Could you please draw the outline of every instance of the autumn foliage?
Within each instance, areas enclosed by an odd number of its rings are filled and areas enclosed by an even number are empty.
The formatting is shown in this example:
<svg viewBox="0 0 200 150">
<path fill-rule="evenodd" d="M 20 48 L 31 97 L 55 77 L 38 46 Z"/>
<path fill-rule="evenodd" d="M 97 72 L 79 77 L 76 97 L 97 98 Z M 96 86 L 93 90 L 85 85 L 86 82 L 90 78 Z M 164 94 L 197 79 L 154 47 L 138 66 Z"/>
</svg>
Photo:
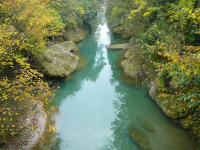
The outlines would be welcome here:
<svg viewBox="0 0 200 150">
<path fill-rule="evenodd" d="M 58 31 L 61 31 L 64 27 L 59 16 L 55 10 L 48 7 L 49 3 L 48 0 L 2 0 L 0 3 L 0 143 L 5 143 L 10 137 L 19 136 L 25 130 L 30 127 L 25 126 L 25 118 L 35 110 L 38 103 L 42 106 L 48 103 L 54 96 L 52 90 L 47 83 L 42 80 L 43 75 L 31 67 L 29 61 L 29 57 L 39 57 L 45 49 L 47 42 L 47 36 L 58 35 Z M 59 22 L 56 25 L 55 22 Z"/>
</svg>

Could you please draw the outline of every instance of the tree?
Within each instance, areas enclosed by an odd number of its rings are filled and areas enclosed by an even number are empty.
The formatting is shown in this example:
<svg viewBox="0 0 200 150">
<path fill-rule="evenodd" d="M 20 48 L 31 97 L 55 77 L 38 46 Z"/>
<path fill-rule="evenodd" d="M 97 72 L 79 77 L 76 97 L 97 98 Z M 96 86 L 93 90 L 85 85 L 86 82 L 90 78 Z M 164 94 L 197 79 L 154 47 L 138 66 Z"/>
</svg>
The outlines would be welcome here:
<svg viewBox="0 0 200 150">
<path fill-rule="evenodd" d="M 48 4 L 48 0 L 41 1 L 37 0 L 2 0 L 0 3 L 0 69 L 0 116 L 0 142 L 5 143 L 10 137 L 19 136 L 23 132 L 26 127 L 24 122 L 27 115 L 31 113 L 35 108 L 35 106 L 39 103 L 42 105 L 46 104 L 55 96 L 48 84 L 42 80 L 43 75 L 36 70 L 31 68 L 29 61 L 30 56 L 40 57 L 46 46 L 48 36 L 57 35 L 59 31 L 63 29 L 63 25 L 60 17 L 57 12 L 53 9 L 47 7 Z"/>
</svg>

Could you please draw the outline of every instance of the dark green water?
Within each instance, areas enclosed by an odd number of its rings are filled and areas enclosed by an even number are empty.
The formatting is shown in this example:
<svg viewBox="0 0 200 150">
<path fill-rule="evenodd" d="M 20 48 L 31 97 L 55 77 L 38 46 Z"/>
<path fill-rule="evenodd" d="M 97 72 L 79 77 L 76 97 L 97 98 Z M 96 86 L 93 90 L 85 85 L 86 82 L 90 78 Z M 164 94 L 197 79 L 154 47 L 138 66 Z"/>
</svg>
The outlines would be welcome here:
<svg viewBox="0 0 200 150">
<path fill-rule="evenodd" d="M 87 65 L 82 69 L 75 72 L 70 79 L 60 84 L 61 92 L 58 94 L 53 102 L 54 105 L 58 105 L 59 113 L 55 117 L 56 128 L 58 133 L 53 139 L 54 142 L 50 143 L 46 143 L 46 145 L 52 145 L 50 150 L 142 150 L 127 134 L 130 127 L 135 126 L 144 132 L 148 135 L 151 146 L 153 150 L 190 150 L 194 149 L 192 143 L 184 131 L 173 126 L 171 123 L 155 103 L 148 95 L 148 88 L 136 88 L 136 86 L 123 82 L 121 75 L 122 70 L 116 65 L 120 61 L 121 51 L 107 50 L 105 47 L 111 43 L 122 43 L 126 41 L 116 37 L 109 31 L 105 17 L 105 12 L 101 12 L 93 22 L 92 29 L 92 33 L 83 41 L 77 44 L 81 54 L 87 59 Z M 154 133 L 148 131 L 139 124 L 136 118 L 141 118 L 146 120 L 155 128 L 156 132 Z M 45 144 L 40 143 L 37 149 L 45 149 L 47 148 L 42 148 Z"/>
</svg>

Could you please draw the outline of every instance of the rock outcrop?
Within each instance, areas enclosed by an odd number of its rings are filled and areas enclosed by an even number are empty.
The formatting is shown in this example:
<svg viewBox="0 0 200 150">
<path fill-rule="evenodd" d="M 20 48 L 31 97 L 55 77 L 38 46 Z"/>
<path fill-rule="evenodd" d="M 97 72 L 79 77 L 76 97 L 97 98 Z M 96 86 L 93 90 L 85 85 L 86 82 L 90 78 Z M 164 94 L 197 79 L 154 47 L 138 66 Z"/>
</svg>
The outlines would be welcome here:
<svg viewBox="0 0 200 150">
<path fill-rule="evenodd" d="M 196 138 L 198 138 L 200 134 L 200 127 L 199 125 L 200 121 L 200 117 L 198 113 L 193 109 L 191 109 L 186 105 L 188 104 L 181 101 L 164 99 L 158 96 L 159 94 L 158 87 L 156 83 L 154 82 L 155 83 L 151 85 L 150 89 L 149 94 L 154 101 L 156 101 L 157 104 L 169 118 L 171 118 L 173 122 L 174 123 L 183 128 L 191 131 L 192 134 L 196 136 Z"/>
<path fill-rule="evenodd" d="M 129 43 L 124 43 L 120 44 L 112 44 L 107 47 L 108 49 L 121 50 L 127 50 L 129 47 Z"/>
<path fill-rule="evenodd" d="M 161 108 L 166 115 L 171 118 L 174 119 L 182 118 L 187 116 L 189 112 L 189 110 L 186 106 L 185 108 L 185 104 L 180 102 L 174 101 L 170 101 L 167 99 L 162 98 L 157 95 L 159 95 L 157 91 L 158 87 L 157 87 L 156 83 L 155 83 L 151 85 L 149 92 L 150 97 L 155 101 L 156 101 L 157 105 Z M 183 107 L 183 108 L 181 111 L 181 107 Z M 178 103 L 175 103 L 176 102 Z"/>
<path fill-rule="evenodd" d="M 130 58 L 134 56 L 135 51 L 133 47 L 129 49 L 129 51 L 128 49 L 124 55 L 125 58 Z"/>
<path fill-rule="evenodd" d="M 128 134 L 143 150 L 151 150 L 151 146 L 147 135 L 142 131 L 135 127 L 133 127 L 129 129 Z"/>
<path fill-rule="evenodd" d="M 27 116 L 26 117 L 26 123 L 21 126 L 28 127 L 24 133 L 18 138 L 11 138 L 6 144 L 3 148 L 3 149 L 16 150 L 16 149 L 31 150 L 31 148 L 33 148 L 40 138 L 42 134 L 43 134 L 45 129 L 47 116 L 43 109 L 41 105 L 41 103 L 37 103 L 39 104 L 36 104 L 36 109 Z M 32 129 L 33 125 L 35 127 L 34 130 Z"/>
<path fill-rule="evenodd" d="M 76 43 L 83 40 L 90 32 L 90 30 L 88 26 L 82 26 L 80 27 L 72 28 L 65 30 L 65 33 L 63 35 L 65 40 L 70 41 L 74 41 L 72 42 Z"/>
<path fill-rule="evenodd" d="M 124 39 L 129 39 L 131 37 L 131 33 L 129 31 L 125 30 L 126 29 L 122 26 L 113 26 L 111 27 L 115 35 Z"/>
<path fill-rule="evenodd" d="M 73 72 L 77 67 L 79 63 L 80 58 L 79 57 L 74 54 L 76 54 L 78 50 L 74 42 L 70 41 L 66 41 L 61 43 L 53 45 L 49 47 L 48 47 L 43 56 L 43 58 L 40 63 L 43 69 L 43 73 L 48 76 L 57 77 L 63 77 L 67 76 Z"/>
<path fill-rule="evenodd" d="M 126 59 L 121 62 L 121 66 L 123 67 L 125 73 L 132 77 L 137 77 L 142 75 L 143 73 L 142 64 L 141 60 L 136 51 L 134 46 L 130 47 L 124 55 L 125 58 L 128 58 Z"/>
<path fill-rule="evenodd" d="M 133 59 L 135 59 L 135 57 L 131 57 L 133 58 L 129 58 L 121 62 L 121 66 L 122 66 L 126 74 L 127 74 L 132 77 L 136 77 L 141 76 L 143 72 L 142 69 L 141 65 Z"/>
<path fill-rule="evenodd" d="M 61 43 L 59 42 L 70 41 L 74 41 L 72 42 L 76 43 L 85 39 L 86 36 L 90 33 L 90 29 L 89 25 L 84 25 L 82 26 L 73 28 L 69 28 L 64 31 L 63 35 L 55 36 L 55 41 L 52 42 L 54 42 Z"/>
</svg>

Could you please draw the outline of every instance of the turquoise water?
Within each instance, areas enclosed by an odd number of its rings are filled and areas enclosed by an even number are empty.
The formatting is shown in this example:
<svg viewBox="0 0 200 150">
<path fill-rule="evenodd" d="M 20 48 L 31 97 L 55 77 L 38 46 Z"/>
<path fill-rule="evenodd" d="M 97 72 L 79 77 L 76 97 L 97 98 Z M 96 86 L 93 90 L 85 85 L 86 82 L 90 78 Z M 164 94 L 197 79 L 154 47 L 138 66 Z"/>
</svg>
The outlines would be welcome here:
<svg viewBox="0 0 200 150">
<path fill-rule="evenodd" d="M 109 50 L 105 47 L 111 43 L 123 43 L 128 41 L 126 41 L 116 37 L 109 31 L 105 17 L 105 13 L 103 10 L 92 23 L 92 33 L 83 41 L 77 44 L 77 46 L 81 53 L 86 59 L 87 63 L 85 67 L 75 72 L 70 79 L 65 81 L 60 84 L 61 92 L 58 94 L 53 102 L 54 105 L 58 105 L 59 113 L 54 117 L 57 131 L 58 133 L 54 138 L 54 142 L 51 147 L 51 150 L 142 150 L 127 134 L 129 129 L 133 126 L 137 127 L 148 135 L 151 146 L 153 150 L 190 150 L 194 149 L 192 143 L 184 131 L 175 127 L 172 124 L 155 103 L 148 95 L 148 89 L 142 87 L 138 88 L 134 85 L 128 84 L 123 80 L 121 75 L 122 71 L 117 65 L 121 60 L 122 51 Z M 155 128 L 156 132 L 154 133 L 148 131 L 139 124 L 136 118 L 140 118 L 146 120 Z M 38 149 L 44 149 L 41 145 L 45 145 L 41 143 Z"/>
</svg>

